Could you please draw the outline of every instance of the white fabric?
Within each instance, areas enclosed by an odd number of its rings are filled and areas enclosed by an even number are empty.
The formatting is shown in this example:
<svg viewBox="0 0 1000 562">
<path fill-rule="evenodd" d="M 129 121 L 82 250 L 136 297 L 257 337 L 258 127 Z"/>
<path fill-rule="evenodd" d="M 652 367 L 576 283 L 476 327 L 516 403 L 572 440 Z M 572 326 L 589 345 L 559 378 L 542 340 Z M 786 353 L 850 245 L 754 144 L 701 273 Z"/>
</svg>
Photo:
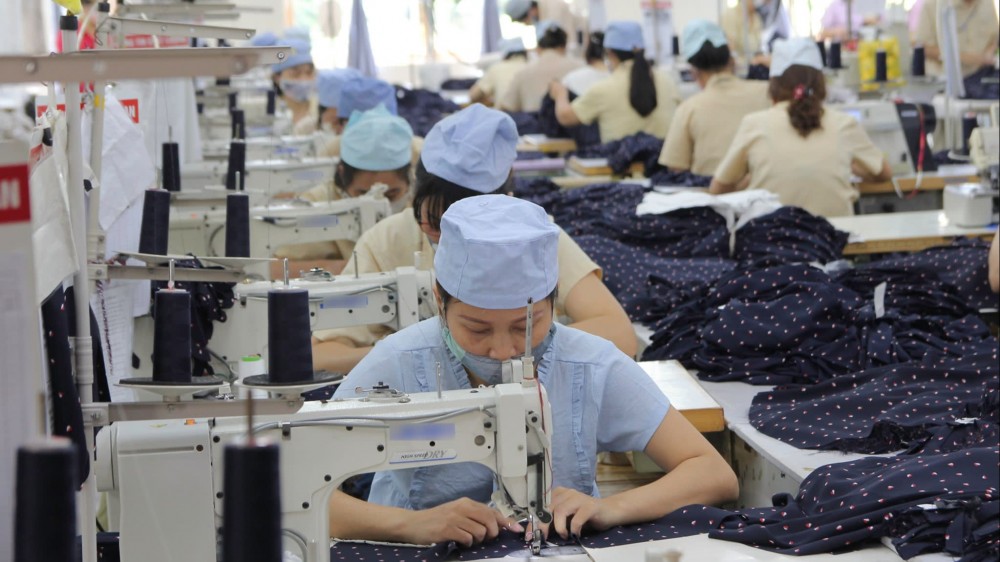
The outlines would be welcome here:
<svg viewBox="0 0 1000 562">
<path fill-rule="evenodd" d="M 725 218 L 730 231 L 735 231 L 754 218 L 768 214 L 782 207 L 777 195 L 765 190 L 745 190 L 717 196 L 700 191 L 687 191 L 669 194 L 653 192 L 645 194 L 643 201 L 637 208 L 636 214 L 639 216 L 655 214 L 663 214 L 680 209 L 702 207 L 710 207 Z"/>
</svg>

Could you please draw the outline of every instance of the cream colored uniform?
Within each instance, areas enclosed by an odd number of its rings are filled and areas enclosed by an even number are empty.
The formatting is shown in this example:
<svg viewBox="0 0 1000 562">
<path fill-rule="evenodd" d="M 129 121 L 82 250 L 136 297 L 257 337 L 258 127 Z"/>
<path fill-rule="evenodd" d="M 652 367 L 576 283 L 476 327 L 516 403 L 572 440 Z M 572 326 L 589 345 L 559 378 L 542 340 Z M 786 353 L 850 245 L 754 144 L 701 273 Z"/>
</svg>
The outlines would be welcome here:
<svg viewBox="0 0 1000 562">
<path fill-rule="evenodd" d="M 355 242 L 347 240 L 338 240 L 323 242 L 315 242 L 283 246 L 276 249 L 274 256 L 278 258 L 286 258 L 290 260 L 329 260 L 346 259 L 350 257 L 355 246 Z M 299 194 L 299 198 L 315 203 L 334 201 L 343 199 L 345 195 L 332 181 L 325 184 L 319 185 Z"/>
<path fill-rule="evenodd" d="M 853 215 L 853 202 L 859 194 L 850 181 L 853 162 L 874 175 L 883 168 L 884 154 L 872 142 L 861 126 L 852 116 L 826 108 L 820 127 L 804 139 L 792 126 L 788 113 L 788 102 L 781 102 L 769 109 L 748 115 L 743 119 L 726 156 L 716 171 L 715 179 L 721 183 L 737 184 L 749 173 L 751 177 L 749 189 L 765 189 L 777 194 L 782 204 L 801 207 L 813 214 L 826 217 Z"/>
<path fill-rule="evenodd" d="M 572 107 L 579 120 L 587 126 L 597 120 L 602 143 L 606 143 L 640 132 L 644 132 L 662 139 L 666 137 L 673 115 L 681 100 L 673 80 L 664 73 L 654 70 L 653 73 L 657 99 L 657 105 L 654 111 L 644 118 L 635 111 L 629 103 L 630 79 L 633 61 L 624 61 L 611 74 L 607 79 L 597 84 L 572 102 Z"/>
<path fill-rule="evenodd" d="M 689 170 L 694 174 L 712 176 L 725 155 L 732 140 L 744 116 L 768 108 L 771 104 L 768 94 L 768 82 L 743 80 L 730 73 L 720 73 L 710 77 L 703 91 L 684 101 L 675 113 L 659 159 L 660 164 L 675 170 Z"/>
<path fill-rule="evenodd" d="M 998 15 L 991 0 L 975 0 L 970 4 L 962 0 L 951 0 L 955 8 L 956 22 L 958 30 L 959 52 L 978 53 L 986 54 L 986 49 L 992 45 L 995 52 L 1000 39 L 1000 30 L 998 30 Z M 938 31 L 937 20 L 938 0 L 926 0 L 923 6 L 915 40 L 920 44 L 938 46 Z M 943 66 L 936 61 L 928 60 L 927 65 L 928 72 L 938 75 L 943 74 Z M 980 69 L 978 64 L 962 64 L 962 76 L 967 76 Z"/>
<path fill-rule="evenodd" d="M 414 265 L 414 256 L 417 251 L 421 253 L 420 269 L 433 270 L 434 250 L 428 238 L 421 230 L 412 212 L 408 210 L 384 219 L 362 235 L 356 246 L 356 265 L 353 260 L 348 262 L 345 271 L 364 273 L 387 272 L 399 267 Z M 565 299 L 576 284 L 593 271 L 602 277 L 602 271 L 565 232 L 560 231 L 558 246 L 558 257 L 559 273 L 556 311 L 559 316 L 565 315 Z M 393 331 L 383 325 L 374 325 L 314 332 L 313 336 L 321 341 L 346 340 L 357 347 L 370 346 Z"/>
<path fill-rule="evenodd" d="M 581 61 L 569 57 L 553 49 L 545 49 L 540 51 L 537 59 L 529 63 L 514 75 L 504 95 L 495 98 L 499 109 L 514 112 L 536 112 L 540 110 L 542 100 L 548 91 L 551 82 L 561 80 L 566 74 L 583 66 Z"/>
<path fill-rule="evenodd" d="M 483 77 L 478 80 L 475 85 L 487 96 L 493 100 L 494 104 L 498 101 L 503 98 L 513 81 L 515 75 L 526 67 L 528 63 L 525 57 L 518 56 L 510 59 L 500 61 L 490 66 L 486 71 Z"/>
<path fill-rule="evenodd" d="M 763 33 L 763 24 L 759 15 L 754 11 L 752 15 L 745 16 L 745 7 L 743 3 L 751 0 L 743 0 L 738 5 L 727 9 L 722 14 L 720 26 L 725 33 L 732 55 L 745 61 L 750 60 L 754 55 L 762 52 L 761 40 Z M 743 34 L 747 24 L 745 17 L 749 17 L 750 27 L 746 38 Z"/>
</svg>

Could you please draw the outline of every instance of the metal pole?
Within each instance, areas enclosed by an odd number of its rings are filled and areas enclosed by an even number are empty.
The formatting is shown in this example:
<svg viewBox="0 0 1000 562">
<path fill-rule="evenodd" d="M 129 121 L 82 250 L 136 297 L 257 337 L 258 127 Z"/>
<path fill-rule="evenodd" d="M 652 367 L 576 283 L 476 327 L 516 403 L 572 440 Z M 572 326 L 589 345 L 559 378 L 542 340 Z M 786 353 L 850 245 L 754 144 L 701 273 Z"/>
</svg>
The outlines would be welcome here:
<svg viewBox="0 0 1000 562">
<path fill-rule="evenodd" d="M 91 139 L 90 167 L 98 181 L 98 185 L 94 185 L 89 193 L 87 250 L 88 258 L 91 262 L 103 261 L 105 250 L 105 237 L 99 221 L 101 186 L 104 118 L 106 99 L 106 90 L 107 82 L 103 80 L 94 81 Z M 104 24 L 110 12 L 110 3 L 102 1 L 95 6 L 98 12 L 96 17 L 97 29 L 95 41 L 98 50 L 109 50 L 109 35 L 106 30 Z"/>
</svg>

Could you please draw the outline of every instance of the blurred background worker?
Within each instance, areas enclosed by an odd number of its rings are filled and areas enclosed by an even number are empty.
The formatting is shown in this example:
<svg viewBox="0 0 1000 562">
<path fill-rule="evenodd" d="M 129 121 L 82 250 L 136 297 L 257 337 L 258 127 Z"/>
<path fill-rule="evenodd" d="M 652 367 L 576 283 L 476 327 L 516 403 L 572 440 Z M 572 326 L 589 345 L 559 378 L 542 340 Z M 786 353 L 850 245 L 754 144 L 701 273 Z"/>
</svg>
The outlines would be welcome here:
<svg viewBox="0 0 1000 562">
<path fill-rule="evenodd" d="M 482 103 L 490 106 L 495 105 L 496 101 L 503 98 L 506 92 L 513 82 L 514 75 L 527 66 L 528 60 L 527 52 L 523 40 L 519 38 L 503 39 L 499 44 L 502 60 L 491 65 L 484 74 L 472 87 L 469 93 L 470 103 Z"/>
<path fill-rule="evenodd" d="M 703 91 L 684 101 L 678 108 L 674 116 L 658 162 L 674 171 L 686 171 L 705 176 L 712 176 L 724 156 L 744 116 L 765 109 L 770 105 L 765 82 L 744 80 L 734 75 L 734 66 L 725 34 L 719 26 L 706 20 L 694 20 L 685 27 L 682 37 L 682 55 L 691 66 L 693 77 Z"/>
<path fill-rule="evenodd" d="M 776 42 L 771 63 L 770 96 L 774 103 L 770 109 L 750 114 L 743 119 L 728 152 L 716 172 L 710 188 L 711 193 L 725 193 L 745 188 L 769 190 L 777 194 L 782 204 L 801 207 L 816 215 L 827 217 L 851 215 L 858 193 L 851 183 L 852 173 L 866 180 L 885 181 L 891 178 L 891 169 L 882 151 L 874 145 L 857 120 L 846 114 L 824 108 L 826 90 L 820 51 L 812 39 L 798 38 Z"/>
<path fill-rule="evenodd" d="M 724 30 L 732 52 L 738 59 L 748 64 L 766 64 L 773 42 L 778 39 L 791 37 L 791 25 L 789 15 L 780 0 L 741 0 L 738 5 L 730 7 L 722 14 L 721 25 Z"/>
<path fill-rule="evenodd" d="M 352 68 L 321 70 L 317 77 L 318 99 L 318 115 L 317 126 L 322 131 L 338 135 L 343 133 L 343 124 L 339 119 L 338 110 L 340 103 L 341 92 L 344 84 L 352 80 L 360 79 L 364 76 L 358 71 Z"/>
<path fill-rule="evenodd" d="M 578 96 L 586 92 L 593 86 L 610 76 L 605 59 L 603 43 L 604 39 L 604 32 L 596 31 L 590 34 L 584 54 L 585 65 L 569 72 L 562 78 L 562 82 L 573 95 Z"/>
<path fill-rule="evenodd" d="M 641 132 L 661 138 L 665 137 L 675 110 L 680 100 L 675 84 L 666 74 L 652 69 L 646 58 L 642 28 L 638 22 L 626 21 L 610 22 L 605 32 L 604 49 L 613 71 L 608 78 L 596 84 L 571 103 L 567 89 L 561 82 L 553 82 L 549 91 L 556 104 L 556 116 L 560 124 L 566 127 L 597 122 L 600 130 L 601 141 L 605 143 Z"/>
<path fill-rule="evenodd" d="M 291 46 L 296 51 L 280 63 L 272 66 L 272 79 L 276 93 L 292 114 L 292 134 L 309 134 L 315 130 L 316 123 L 314 117 L 317 113 L 316 84 L 316 70 L 311 53 L 311 45 L 308 34 L 303 30 L 293 29 L 287 31 L 285 37 L 279 40 L 278 44 Z"/>
<path fill-rule="evenodd" d="M 953 0 L 958 36 L 958 44 L 963 76 L 970 76 L 984 67 L 993 67 L 997 60 L 998 41 L 1000 41 L 1000 25 L 994 3 L 990 0 Z M 941 54 L 939 43 L 940 31 L 938 27 L 938 0 L 925 0 L 921 13 L 915 41 L 924 45 L 928 63 L 928 71 L 935 74 L 943 74 Z"/>
<path fill-rule="evenodd" d="M 819 36 L 821 40 L 829 39 L 839 41 L 847 39 L 849 29 L 854 35 L 863 27 L 872 27 L 880 24 L 884 15 L 884 2 L 878 2 L 851 0 L 833 0 L 827 8 L 821 21 L 821 30 Z M 850 10 L 850 25 L 847 17 Z"/>
<path fill-rule="evenodd" d="M 499 109 L 512 112 L 537 112 L 551 82 L 562 79 L 568 73 L 583 66 L 580 61 L 566 55 L 567 33 L 554 22 L 548 21 L 535 25 L 538 43 L 537 58 L 516 73 L 503 96 L 498 96 L 497 103 Z"/>
</svg>

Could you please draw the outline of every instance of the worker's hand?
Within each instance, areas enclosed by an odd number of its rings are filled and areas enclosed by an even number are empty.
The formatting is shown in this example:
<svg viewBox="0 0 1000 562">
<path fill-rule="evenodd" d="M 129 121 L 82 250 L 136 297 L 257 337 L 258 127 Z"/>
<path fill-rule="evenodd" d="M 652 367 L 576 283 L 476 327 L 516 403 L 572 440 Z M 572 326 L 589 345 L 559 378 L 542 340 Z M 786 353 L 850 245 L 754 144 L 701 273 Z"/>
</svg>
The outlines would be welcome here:
<svg viewBox="0 0 1000 562">
<path fill-rule="evenodd" d="M 549 528 L 565 540 L 572 535 L 579 537 L 585 525 L 592 530 L 604 531 L 614 525 L 615 516 L 608 502 L 580 492 L 576 490 L 560 487 L 553 490 L 551 508 L 553 519 Z"/>
<path fill-rule="evenodd" d="M 557 100 L 563 98 L 568 98 L 568 90 L 565 85 L 558 81 L 551 81 L 549 91 L 550 96 L 553 100 Z"/>
<path fill-rule="evenodd" d="M 501 529 L 505 528 L 515 532 L 523 532 L 523 527 L 514 521 L 507 518 L 494 509 L 482 503 L 466 498 L 462 498 L 430 509 L 414 512 L 407 529 L 403 532 L 407 542 L 418 544 L 437 543 L 452 541 L 468 546 L 494 539 L 499 535 Z"/>
</svg>

